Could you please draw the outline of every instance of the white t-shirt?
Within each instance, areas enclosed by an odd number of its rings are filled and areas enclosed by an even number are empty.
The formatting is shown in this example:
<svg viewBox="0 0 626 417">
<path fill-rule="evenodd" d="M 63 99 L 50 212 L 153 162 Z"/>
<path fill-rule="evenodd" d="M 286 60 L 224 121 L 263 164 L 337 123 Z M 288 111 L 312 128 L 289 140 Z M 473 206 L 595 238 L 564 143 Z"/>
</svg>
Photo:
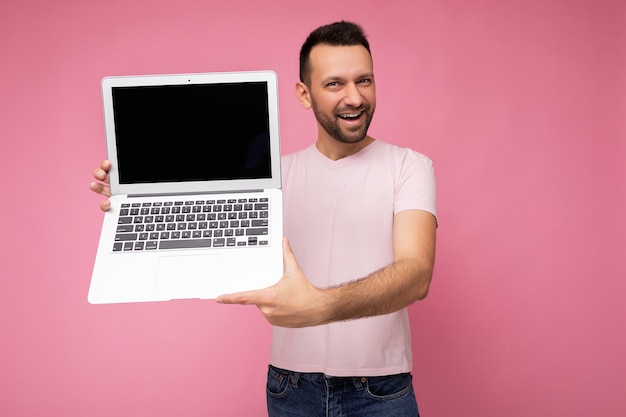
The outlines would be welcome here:
<svg viewBox="0 0 626 417">
<path fill-rule="evenodd" d="M 436 191 L 433 163 L 428 157 L 409 149 L 402 148 L 379 141 L 375 141 L 358 153 L 336 161 L 327 158 L 313 145 L 300 151 L 283 157 L 284 232 L 304 273 L 313 285 L 324 288 L 361 278 L 393 262 L 392 231 L 394 214 L 404 210 L 415 209 L 427 211 L 436 216 Z M 392 314 L 298 329 L 274 327 L 271 355 L 271 365 L 298 372 L 320 372 L 334 376 L 378 376 L 409 372 L 412 367 L 411 337 L 407 310 L 403 309 Z"/>
</svg>

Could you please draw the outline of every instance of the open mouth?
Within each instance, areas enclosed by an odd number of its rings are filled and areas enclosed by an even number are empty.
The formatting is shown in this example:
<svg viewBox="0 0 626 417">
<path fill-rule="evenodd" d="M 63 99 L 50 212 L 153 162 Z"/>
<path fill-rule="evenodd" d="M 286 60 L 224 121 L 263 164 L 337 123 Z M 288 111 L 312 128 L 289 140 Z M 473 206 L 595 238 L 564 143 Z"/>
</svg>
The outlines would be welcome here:
<svg viewBox="0 0 626 417">
<path fill-rule="evenodd" d="M 350 113 L 342 114 L 338 115 L 338 117 L 344 120 L 351 121 L 358 120 L 361 116 L 363 113 L 364 112 L 359 112 L 357 113 Z"/>
</svg>

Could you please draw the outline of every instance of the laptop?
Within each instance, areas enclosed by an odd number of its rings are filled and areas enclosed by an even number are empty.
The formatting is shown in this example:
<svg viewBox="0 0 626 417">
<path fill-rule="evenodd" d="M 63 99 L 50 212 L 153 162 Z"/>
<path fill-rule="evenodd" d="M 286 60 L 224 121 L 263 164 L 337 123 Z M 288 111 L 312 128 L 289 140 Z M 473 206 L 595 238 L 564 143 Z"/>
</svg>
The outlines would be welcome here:
<svg viewBox="0 0 626 417">
<path fill-rule="evenodd" d="M 273 71 L 107 77 L 102 80 L 102 89 L 107 151 L 110 161 L 111 209 L 105 213 L 87 300 L 94 304 L 162 301 L 193 298 L 211 299 L 223 294 L 263 288 L 275 284 L 283 274 L 282 246 L 282 212 L 277 77 Z"/>
</svg>

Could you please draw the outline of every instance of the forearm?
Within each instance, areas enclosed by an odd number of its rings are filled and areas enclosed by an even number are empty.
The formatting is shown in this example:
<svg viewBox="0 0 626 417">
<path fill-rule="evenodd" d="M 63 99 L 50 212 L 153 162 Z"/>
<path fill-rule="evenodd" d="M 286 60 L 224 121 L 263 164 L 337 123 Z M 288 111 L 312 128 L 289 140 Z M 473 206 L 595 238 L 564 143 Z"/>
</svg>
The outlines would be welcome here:
<svg viewBox="0 0 626 417">
<path fill-rule="evenodd" d="M 431 214 L 417 210 L 400 212 L 394 219 L 394 262 L 387 266 L 361 279 L 326 289 L 313 286 L 306 277 L 298 264 L 287 240 L 283 239 L 283 252 L 285 264 L 284 275 L 276 285 L 264 289 L 219 296 L 218 303 L 237 304 L 256 304 L 268 321 L 275 326 L 288 327 L 305 327 L 392 313 L 405 307 L 413 302 L 426 296 L 430 284 L 434 263 L 436 221 Z"/>
<path fill-rule="evenodd" d="M 338 286 L 329 288 L 322 291 L 324 299 L 323 315 L 325 323 L 368 317 L 392 313 L 405 307 L 417 300 L 423 299 L 427 295 L 432 275 L 432 265 L 427 265 L 415 259 L 403 259 L 395 262 L 361 279 Z"/>
</svg>

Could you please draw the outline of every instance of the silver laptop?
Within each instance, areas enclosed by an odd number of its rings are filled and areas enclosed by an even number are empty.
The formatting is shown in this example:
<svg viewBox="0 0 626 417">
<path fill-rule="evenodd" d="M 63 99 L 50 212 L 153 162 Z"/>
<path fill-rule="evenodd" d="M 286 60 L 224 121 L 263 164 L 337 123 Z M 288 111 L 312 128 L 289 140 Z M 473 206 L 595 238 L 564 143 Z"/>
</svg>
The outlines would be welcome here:
<svg viewBox="0 0 626 417">
<path fill-rule="evenodd" d="M 267 287 L 277 282 L 282 276 L 282 206 L 277 86 L 276 73 L 270 71 L 248 72 L 107 77 L 101 81 L 108 157 L 111 161 L 111 209 L 105 214 L 88 296 L 89 303 L 112 303 L 162 301 L 187 298 L 211 299 L 223 294 Z"/>
</svg>

